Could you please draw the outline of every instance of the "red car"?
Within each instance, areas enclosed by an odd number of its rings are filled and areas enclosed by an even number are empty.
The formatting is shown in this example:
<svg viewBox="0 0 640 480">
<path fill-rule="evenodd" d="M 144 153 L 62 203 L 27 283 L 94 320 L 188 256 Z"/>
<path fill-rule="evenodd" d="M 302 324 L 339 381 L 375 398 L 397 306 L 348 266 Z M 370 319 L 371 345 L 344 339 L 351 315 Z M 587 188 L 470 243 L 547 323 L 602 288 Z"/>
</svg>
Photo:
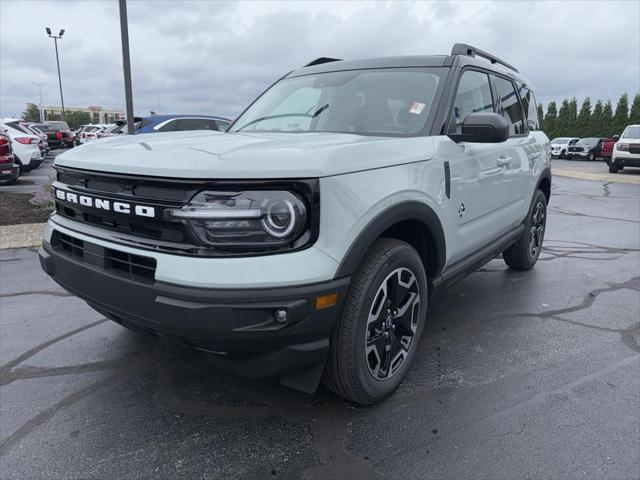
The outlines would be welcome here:
<svg viewBox="0 0 640 480">
<path fill-rule="evenodd" d="M 602 139 L 601 150 L 601 155 L 606 163 L 610 164 L 613 151 L 616 142 L 618 141 L 619 137 L 618 135 L 614 135 L 611 139 Z"/>
<path fill-rule="evenodd" d="M 9 136 L 0 129 L 0 185 L 12 183 L 17 179 L 20 173 L 20 168 L 15 159 L 12 149 L 11 140 Z"/>
<path fill-rule="evenodd" d="M 72 148 L 74 145 L 73 133 L 71 132 L 70 128 L 66 122 L 62 121 L 47 121 L 46 123 L 55 128 L 59 129 L 61 133 L 62 138 L 61 139 L 61 148 Z"/>
</svg>

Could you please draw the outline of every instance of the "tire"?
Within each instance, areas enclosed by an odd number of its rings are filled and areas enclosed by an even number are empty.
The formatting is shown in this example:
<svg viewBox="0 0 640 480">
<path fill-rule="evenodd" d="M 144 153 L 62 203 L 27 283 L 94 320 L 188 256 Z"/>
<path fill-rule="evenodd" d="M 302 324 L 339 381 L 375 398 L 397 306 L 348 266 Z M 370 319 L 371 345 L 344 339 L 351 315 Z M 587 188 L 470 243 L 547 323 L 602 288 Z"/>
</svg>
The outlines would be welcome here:
<svg viewBox="0 0 640 480">
<path fill-rule="evenodd" d="M 609 172 L 612 173 L 618 173 L 619 169 L 620 170 L 619 166 L 612 162 L 609 165 Z"/>
<path fill-rule="evenodd" d="M 525 226 L 525 230 L 516 243 L 503 252 L 503 258 L 505 262 L 510 268 L 518 270 L 529 270 L 535 265 L 539 257 L 542 247 L 546 225 L 546 208 L 547 204 L 545 194 L 540 190 L 536 190 L 527 218 Z"/>
<path fill-rule="evenodd" d="M 590 161 L 594 161 L 595 159 L 596 158 L 594 153 L 592 152 L 591 151 L 588 155 L 588 160 Z"/>
<path fill-rule="evenodd" d="M 355 275 L 341 316 L 333 330 L 330 340 L 330 349 L 323 377 L 323 384 L 336 394 L 354 403 L 368 405 L 379 402 L 394 392 L 406 375 L 415 356 L 425 323 L 428 291 L 425 268 L 419 255 L 413 247 L 403 241 L 381 237 L 371 248 Z"/>
<path fill-rule="evenodd" d="M 562 150 L 559 157 L 560 159 L 564 159 L 566 158 L 566 154 L 565 150 Z"/>
<path fill-rule="evenodd" d="M 573 158 L 572 156 L 567 154 L 566 156 L 565 154 L 565 159 L 568 160 L 572 160 Z"/>
</svg>

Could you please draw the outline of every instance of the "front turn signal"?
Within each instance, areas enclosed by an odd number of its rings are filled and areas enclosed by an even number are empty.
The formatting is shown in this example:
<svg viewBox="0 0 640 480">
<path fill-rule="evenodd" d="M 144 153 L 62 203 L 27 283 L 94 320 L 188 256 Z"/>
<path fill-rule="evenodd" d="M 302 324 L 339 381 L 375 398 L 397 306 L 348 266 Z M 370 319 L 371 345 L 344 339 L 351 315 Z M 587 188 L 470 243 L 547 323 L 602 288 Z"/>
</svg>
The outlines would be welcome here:
<svg viewBox="0 0 640 480">
<path fill-rule="evenodd" d="M 338 293 L 333 293 L 329 294 L 316 297 L 315 306 L 316 310 L 326 309 L 335 306 L 337 303 L 338 297 Z"/>
</svg>

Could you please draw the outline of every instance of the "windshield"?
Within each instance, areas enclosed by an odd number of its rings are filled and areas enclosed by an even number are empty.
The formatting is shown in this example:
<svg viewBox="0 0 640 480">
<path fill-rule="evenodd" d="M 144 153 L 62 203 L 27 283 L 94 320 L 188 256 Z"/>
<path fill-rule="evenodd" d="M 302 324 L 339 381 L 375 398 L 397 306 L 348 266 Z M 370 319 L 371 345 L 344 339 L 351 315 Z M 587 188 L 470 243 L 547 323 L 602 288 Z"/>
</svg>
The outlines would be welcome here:
<svg viewBox="0 0 640 480">
<path fill-rule="evenodd" d="M 581 139 L 576 143 L 579 145 L 593 145 L 598 143 L 600 139 L 598 138 L 583 138 L 585 139 Z"/>
<path fill-rule="evenodd" d="M 635 125 L 637 126 L 629 126 L 624 132 L 621 138 L 630 139 L 640 139 L 640 125 Z"/>
<path fill-rule="evenodd" d="M 433 69 L 417 68 L 399 68 L 395 69 L 375 69 L 333 72 L 289 78 L 279 81 L 264 94 L 240 116 L 232 126 L 231 132 L 247 131 L 256 132 L 330 132 L 382 135 L 409 135 L 418 133 L 424 126 L 434 98 L 440 76 Z"/>
<path fill-rule="evenodd" d="M 67 123 L 66 122 L 58 121 L 51 121 L 49 122 L 48 122 L 52 127 L 67 130 L 69 130 L 69 127 Z"/>
<path fill-rule="evenodd" d="M 568 143 L 571 139 L 572 138 L 556 138 L 551 141 L 551 144 L 564 144 Z"/>
</svg>

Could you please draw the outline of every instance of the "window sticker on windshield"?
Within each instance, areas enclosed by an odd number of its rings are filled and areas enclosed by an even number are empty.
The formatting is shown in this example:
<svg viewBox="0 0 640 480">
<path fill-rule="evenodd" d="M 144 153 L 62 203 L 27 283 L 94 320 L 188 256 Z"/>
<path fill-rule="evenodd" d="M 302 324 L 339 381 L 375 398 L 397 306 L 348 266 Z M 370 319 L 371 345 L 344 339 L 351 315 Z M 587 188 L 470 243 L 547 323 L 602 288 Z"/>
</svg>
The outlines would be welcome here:
<svg viewBox="0 0 640 480">
<path fill-rule="evenodd" d="M 409 111 L 409 113 L 416 114 L 418 115 L 421 114 L 425 106 L 425 104 L 420 102 L 413 102 Z"/>
</svg>

